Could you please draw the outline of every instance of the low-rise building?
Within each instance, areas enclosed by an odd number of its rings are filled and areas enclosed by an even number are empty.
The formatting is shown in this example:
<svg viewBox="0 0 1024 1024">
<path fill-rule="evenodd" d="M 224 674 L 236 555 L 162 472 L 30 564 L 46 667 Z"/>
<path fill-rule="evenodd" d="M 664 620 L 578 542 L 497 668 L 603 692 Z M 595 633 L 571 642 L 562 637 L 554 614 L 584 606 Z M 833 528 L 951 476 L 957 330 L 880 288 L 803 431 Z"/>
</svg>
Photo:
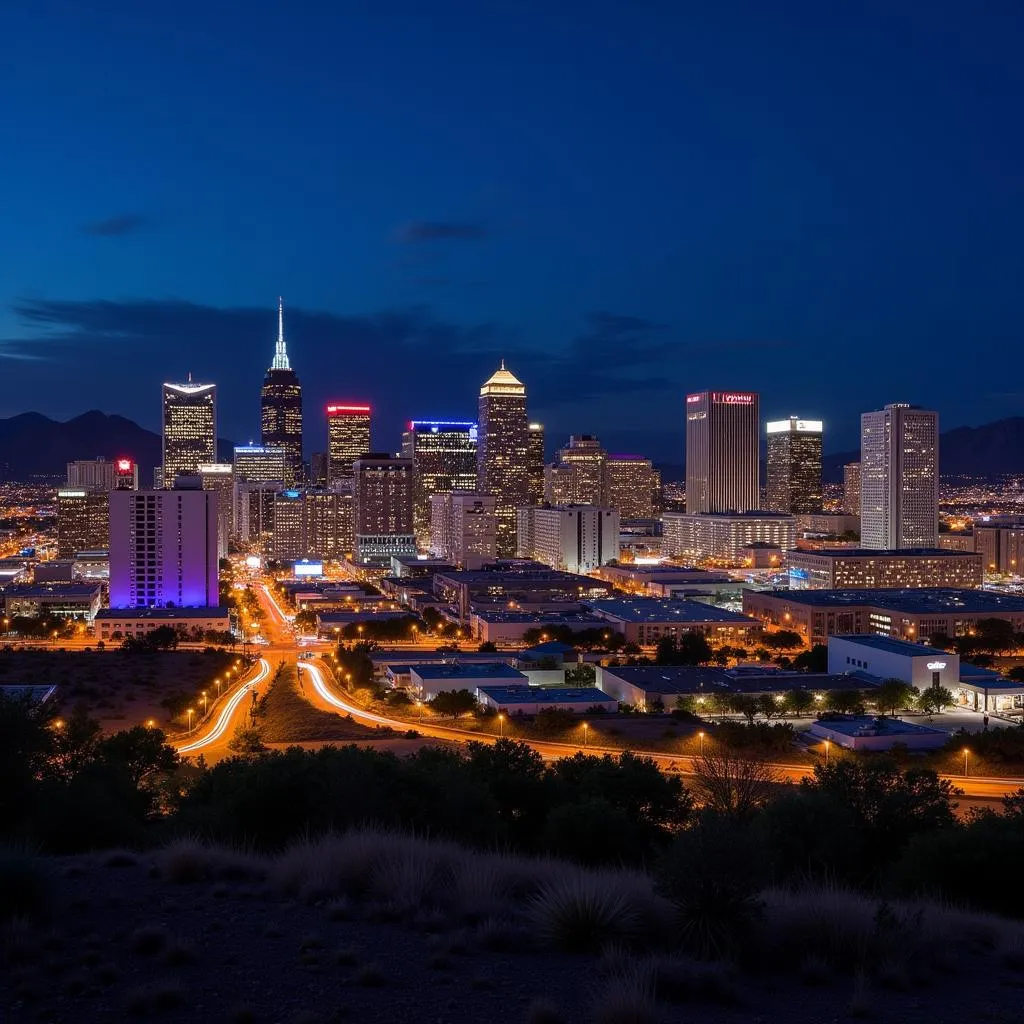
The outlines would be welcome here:
<svg viewBox="0 0 1024 1024">
<path fill-rule="evenodd" d="M 1024 575 L 1024 516 L 1016 515 L 982 516 L 974 523 L 974 548 L 981 558 L 984 571 L 1014 576 Z"/>
<path fill-rule="evenodd" d="M 501 660 L 482 663 L 466 663 L 454 661 L 435 664 L 417 664 L 409 667 L 409 689 L 422 700 L 431 700 L 440 692 L 466 690 L 474 694 L 482 687 L 494 684 L 505 689 L 513 686 L 529 688 L 529 681 L 526 675 Z"/>
<path fill-rule="evenodd" d="M 596 576 L 611 583 L 619 590 L 646 596 L 657 597 L 687 596 L 693 594 L 717 595 L 726 592 L 738 591 L 738 584 L 725 574 L 694 567 L 681 567 L 668 564 L 651 565 L 645 564 L 620 564 L 605 566 L 594 572 Z"/>
<path fill-rule="evenodd" d="M 209 632 L 227 633 L 231 628 L 229 608 L 221 607 L 206 607 L 202 608 L 151 608 L 129 609 L 103 609 L 97 612 L 94 621 L 94 634 L 97 640 L 110 641 L 132 636 L 143 636 L 157 628 L 168 626 L 186 638 L 197 637 Z"/>
<path fill-rule="evenodd" d="M 35 618 L 44 615 L 53 615 L 65 618 L 81 618 L 91 622 L 100 610 L 103 588 L 97 583 L 37 583 L 33 584 L 15 584 L 5 587 L 2 592 L 5 614 L 9 619 L 18 616 Z"/>
<path fill-rule="evenodd" d="M 677 637 L 685 633 L 698 632 L 713 640 L 736 643 L 745 641 L 760 632 L 760 625 L 757 620 L 745 615 L 697 601 L 648 598 L 624 598 L 618 599 L 586 600 L 583 606 L 625 636 L 626 640 L 642 645 L 653 645 L 666 636 Z"/>
<path fill-rule="evenodd" d="M 898 678 L 920 690 L 930 686 L 944 686 L 952 691 L 958 686 L 960 679 L 960 662 L 957 654 L 922 644 L 891 637 L 870 634 L 864 635 L 832 636 L 828 642 L 828 670 L 834 673 L 862 671 L 882 679 Z"/>
<path fill-rule="evenodd" d="M 809 729 L 810 735 L 853 751 L 888 751 L 898 744 L 905 749 L 916 751 L 938 749 L 948 741 L 948 734 L 937 729 L 891 717 L 847 716 L 830 716 L 814 722 Z"/>
<path fill-rule="evenodd" d="M 662 517 L 664 535 L 663 550 L 667 556 L 691 563 L 711 563 L 720 565 L 741 567 L 746 564 L 743 548 L 755 543 L 765 543 L 784 551 L 793 548 L 795 543 L 795 520 L 793 515 L 763 511 L 749 511 L 732 513 L 693 513 L 665 512 Z"/>
<path fill-rule="evenodd" d="M 493 607 L 475 608 L 471 611 L 468 624 L 471 636 L 482 642 L 502 643 L 521 641 L 527 632 L 534 629 L 546 630 L 565 627 L 577 633 L 607 627 L 606 621 L 576 604 L 568 610 L 534 611 Z"/>
<path fill-rule="evenodd" d="M 597 688 L 518 686 L 485 685 L 477 688 L 476 697 L 485 706 L 510 715 L 535 715 L 545 709 L 552 708 L 579 714 L 595 711 L 606 712 L 617 712 L 618 702 Z"/>
<path fill-rule="evenodd" d="M 787 559 L 791 589 L 906 588 L 915 587 L 930 588 L 943 587 L 974 588 L 983 583 L 981 556 L 972 552 L 952 551 L 935 548 L 890 550 L 850 549 L 789 551 Z"/>
</svg>

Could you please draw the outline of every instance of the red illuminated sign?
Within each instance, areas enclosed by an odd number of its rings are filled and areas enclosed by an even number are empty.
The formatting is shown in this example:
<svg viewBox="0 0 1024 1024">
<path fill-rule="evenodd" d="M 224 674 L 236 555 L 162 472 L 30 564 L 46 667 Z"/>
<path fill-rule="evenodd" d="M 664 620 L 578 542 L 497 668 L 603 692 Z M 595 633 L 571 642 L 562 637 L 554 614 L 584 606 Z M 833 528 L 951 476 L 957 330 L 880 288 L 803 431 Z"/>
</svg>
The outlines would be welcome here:
<svg viewBox="0 0 1024 1024">
<path fill-rule="evenodd" d="M 751 393 L 723 392 L 713 392 L 711 396 L 712 402 L 719 404 L 729 404 L 748 405 L 753 403 L 755 396 Z"/>
<path fill-rule="evenodd" d="M 116 465 L 117 471 L 122 474 L 132 473 L 133 465 L 132 459 L 122 458 L 117 460 Z"/>
<path fill-rule="evenodd" d="M 687 396 L 687 404 L 690 404 L 700 402 L 703 396 L 700 394 L 692 394 Z"/>
<path fill-rule="evenodd" d="M 369 414 L 371 410 L 369 405 L 341 405 L 334 404 L 326 406 L 327 415 L 350 414 Z"/>
</svg>

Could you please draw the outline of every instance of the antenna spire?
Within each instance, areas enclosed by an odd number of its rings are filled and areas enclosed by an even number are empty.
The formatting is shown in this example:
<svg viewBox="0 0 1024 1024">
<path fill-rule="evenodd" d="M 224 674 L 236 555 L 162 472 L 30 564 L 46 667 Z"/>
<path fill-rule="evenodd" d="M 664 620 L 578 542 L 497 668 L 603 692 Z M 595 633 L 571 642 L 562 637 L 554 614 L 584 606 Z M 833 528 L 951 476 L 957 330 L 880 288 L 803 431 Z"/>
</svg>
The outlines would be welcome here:
<svg viewBox="0 0 1024 1024">
<path fill-rule="evenodd" d="M 275 349 L 275 353 L 271 369 L 290 369 L 290 364 L 286 350 L 286 346 L 283 327 L 283 298 L 279 296 L 278 309 L 278 336 Z"/>
</svg>

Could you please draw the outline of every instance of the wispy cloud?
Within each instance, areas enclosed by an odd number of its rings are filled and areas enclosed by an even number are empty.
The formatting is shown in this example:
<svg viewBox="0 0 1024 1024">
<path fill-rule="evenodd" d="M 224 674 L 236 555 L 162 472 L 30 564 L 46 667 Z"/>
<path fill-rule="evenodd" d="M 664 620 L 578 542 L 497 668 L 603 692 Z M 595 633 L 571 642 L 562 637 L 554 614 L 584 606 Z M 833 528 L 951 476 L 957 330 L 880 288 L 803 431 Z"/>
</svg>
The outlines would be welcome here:
<svg viewBox="0 0 1024 1024">
<path fill-rule="evenodd" d="M 135 233 L 149 226 L 151 222 L 149 218 L 143 215 L 134 213 L 125 213 L 85 224 L 82 229 L 85 234 L 100 237 L 117 237 Z"/>
<path fill-rule="evenodd" d="M 433 243 L 447 241 L 479 241 L 492 236 L 492 227 L 481 221 L 412 221 L 398 227 L 394 233 L 395 240 L 402 243 L 414 244 Z"/>
</svg>

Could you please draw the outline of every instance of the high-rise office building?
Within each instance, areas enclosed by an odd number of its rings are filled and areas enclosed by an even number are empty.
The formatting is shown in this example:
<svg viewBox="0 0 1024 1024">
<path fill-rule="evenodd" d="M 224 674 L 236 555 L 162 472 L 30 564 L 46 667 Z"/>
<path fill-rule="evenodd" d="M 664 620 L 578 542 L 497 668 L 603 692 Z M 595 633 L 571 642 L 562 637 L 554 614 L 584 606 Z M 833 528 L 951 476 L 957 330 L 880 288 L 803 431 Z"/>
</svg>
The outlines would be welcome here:
<svg viewBox="0 0 1024 1024">
<path fill-rule="evenodd" d="M 304 526 L 304 503 L 302 491 L 290 489 L 275 493 L 273 500 L 273 528 L 268 554 L 274 559 L 281 561 L 300 559 L 307 557 L 306 540 Z"/>
<path fill-rule="evenodd" d="M 217 492 L 179 487 L 165 490 L 113 491 L 110 495 L 110 607 L 119 609 L 151 607 L 214 607 L 218 605 Z"/>
<path fill-rule="evenodd" d="M 843 511 L 859 517 L 861 509 L 861 462 L 854 462 L 843 465 Z"/>
<path fill-rule="evenodd" d="M 528 423 L 529 482 L 529 503 L 536 505 L 542 504 L 544 500 L 545 482 L 545 434 L 543 425 L 539 423 Z"/>
<path fill-rule="evenodd" d="M 531 506 L 517 509 L 517 552 L 519 557 L 534 559 L 557 569 L 575 573 L 587 573 L 619 557 L 619 515 L 616 510 L 604 507 L 586 506 Z"/>
<path fill-rule="evenodd" d="M 392 556 L 414 555 L 416 551 L 413 523 L 413 467 L 411 459 L 390 457 L 385 454 L 370 454 L 353 461 L 354 560 L 359 566 L 388 566 Z"/>
<path fill-rule="evenodd" d="M 371 452 L 371 409 L 369 405 L 331 403 L 326 408 L 328 432 L 327 449 L 327 483 L 353 477 L 353 464 L 356 459 Z"/>
<path fill-rule="evenodd" d="M 414 527 L 418 545 L 426 550 L 430 540 L 430 499 L 432 495 L 452 491 L 471 491 L 476 487 L 477 459 L 477 424 L 472 422 L 415 420 L 409 422 L 408 428 L 403 435 L 402 456 L 413 461 L 414 483 Z"/>
<path fill-rule="evenodd" d="M 235 479 L 253 482 L 268 482 L 275 481 L 283 484 L 288 468 L 288 452 L 279 446 L 251 445 L 236 446 L 233 450 L 233 470 Z"/>
<path fill-rule="evenodd" d="M 766 506 L 767 510 L 796 514 L 809 514 L 822 511 L 822 421 L 791 417 L 786 420 L 768 422 L 766 426 L 767 434 L 767 473 Z"/>
<path fill-rule="evenodd" d="M 652 519 L 656 514 L 655 495 L 660 485 L 659 477 L 650 460 L 637 455 L 621 454 L 609 454 L 604 469 L 603 503 L 619 512 L 620 520 Z"/>
<path fill-rule="evenodd" d="M 707 391 L 686 395 L 686 509 L 689 514 L 743 512 L 759 509 L 759 401 L 756 392 Z"/>
<path fill-rule="evenodd" d="M 938 413 L 905 404 L 889 404 L 883 410 L 864 413 L 861 417 L 861 547 L 869 549 L 936 548 L 938 544 L 938 458 L 939 432 Z"/>
<path fill-rule="evenodd" d="M 243 478 L 236 478 L 234 486 L 235 500 L 234 518 L 236 535 L 242 544 L 252 545 L 260 554 L 269 555 L 271 549 L 274 521 L 274 500 L 276 495 L 282 488 L 282 481 L 253 481 Z"/>
<path fill-rule="evenodd" d="M 234 515 L 235 505 L 233 465 L 229 463 L 203 463 L 198 468 L 203 490 L 216 492 L 218 496 L 217 515 L 218 558 L 226 558 L 228 553 L 230 537 L 234 529 Z"/>
<path fill-rule="evenodd" d="M 433 494 L 430 499 L 431 515 L 431 533 L 430 550 L 435 557 L 446 559 L 468 570 L 475 570 L 496 558 L 496 531 L 495 500 L 493 496 L 466 492 Z"/>
<path fill-rule="evenodd" d="M 303 474 L 302 436 L 303 426 L 301 385 L 295 371 L 291 368 L 286 349 L 283 327 L 283 301 L 279 297 L 278 334 L 273 362 L 267 371 L 261 391 L 261 441 L 264 446 L 280 448 L 286 452 L 285 484 L 291 485 L 300 480 Z"/>
<path fill-rule="evenodd" d="M 109 491 L 114 489 L 115 479 L 115 464 L 101 457 L 93 460 L 78 460 L 67 463 L 67 472 L 66 481 L 67 487 L 73 489 L 78 488 L 94 491 Z"/>
<path fill-rule="evenodd" d="M 499 557 L 509 557 L 515 554 L 517 539 L 517 509 L 530 504 L 530 446 L 526 402 L 526 387 L 501 362 L 501 366 L 481 387 L 479 401 L 479 426 L 476 493 L 495 495 L 496 502 L 497 530 L 497 552 Z"/>
<path fill-rule="evenodd" d="M 587 505 L 602 505 L 607 454 L 596 437 L 588 434 L 570 436 L 569 445 L 558 450 L 553 464 L 547 470 L 545 476 L 545 500 L 551 504 L 564 505 L 574 504 Z"/>
<path fill-rule="evenodd" d="M 310 459 L 310 480 L 313 485 L 317 487 L 326 487 L 328 479 L 328 460 L 326 452 L 313 452 Z"/>
<path fill-rule="evenodd" d="M 109 490 L 90 490 L 79 487 L 67 487 L 57 491 L 57 557 L 62 559 L 73 558 L 77 552 L 106 549 L 109 544 Z"/>
<path fill-rule="evenodd" d="M 301 559 L 331 560 L 343 557 L 352 550 L 352 493 L 320 489 L 290 490 L 277 492 L 273 498 L 273 526 L 269 549 L 271 557 L 283 561 Z"/>
<path fill-rule="evenodd" d="M 163 482 L 165 488 L 172 488 L 178 474 L 195 475 L 200 463 L 216 462 L 216 385 L 193 383 L 190 374 L 187 383 L 163 383 L 163 402 L 162 430 L 163 446 Z"/>
</svg>

